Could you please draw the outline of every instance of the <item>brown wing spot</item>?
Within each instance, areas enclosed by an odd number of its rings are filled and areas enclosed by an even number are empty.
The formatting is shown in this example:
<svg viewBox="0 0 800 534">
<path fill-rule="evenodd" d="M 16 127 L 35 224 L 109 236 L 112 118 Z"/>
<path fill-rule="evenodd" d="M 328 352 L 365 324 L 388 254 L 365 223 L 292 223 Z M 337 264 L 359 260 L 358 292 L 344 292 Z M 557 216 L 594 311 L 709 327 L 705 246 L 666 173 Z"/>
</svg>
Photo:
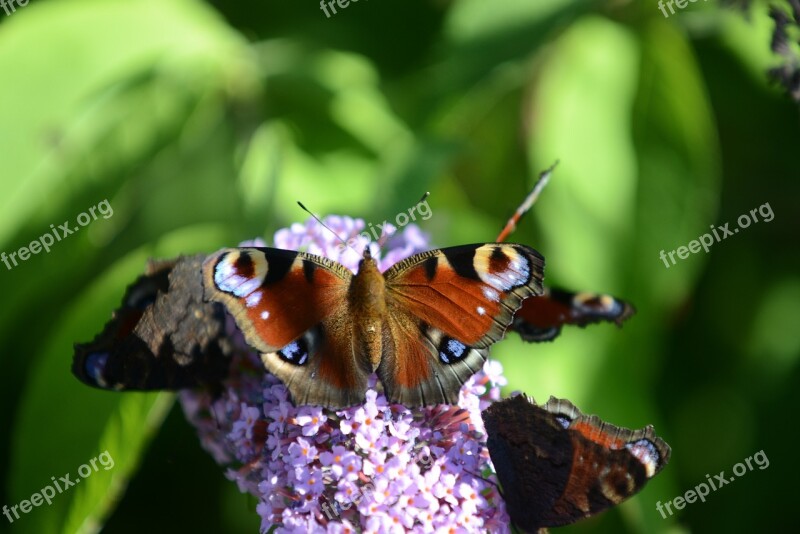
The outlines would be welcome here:
<svg viewBox="0 0 800 534">
<path fill-rule="evenodd" d="M 493 248 L 492 252 L 489 259 L 489 268 L 491 273 L 501 272 L 505 272 L 508 268 L 511 260 L 508 255 L 504 252 L 502 247 L 498 246 Z"/>
<path fill-rule="evenodd" d="M 234 263 L 234 268 L 238 276 L 251 277 L 254 275 L 254 266 L 252 258 L 249 253 L 244 252 L 240 252 Z"/>
</svg>

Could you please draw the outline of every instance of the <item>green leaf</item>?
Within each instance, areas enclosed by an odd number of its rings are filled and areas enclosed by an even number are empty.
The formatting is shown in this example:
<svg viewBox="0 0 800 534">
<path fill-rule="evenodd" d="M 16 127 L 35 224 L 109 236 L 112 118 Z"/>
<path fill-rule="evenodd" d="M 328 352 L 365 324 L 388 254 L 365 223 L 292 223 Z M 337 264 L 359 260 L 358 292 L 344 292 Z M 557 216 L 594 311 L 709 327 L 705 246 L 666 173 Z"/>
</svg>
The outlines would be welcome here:
<svg viewBox="0 0 800 534">
<path fill-rule="evenodd" d="M 634 34 L 621 25 L 599 17 L 588 17 L 577 22 L 556 42 L 535 84 L 536 100 L 530 105 L 531 134 L 528 140 L 530 175 L 534 176 L 558 159 L 560 163 L 531 213 L 541 229 L 541 238 L 532 245 L 546 257 L 545 284 L 579 290 L 607 292 L 624 296 L 621 266 L 626 259 L 626 244 L 630 239 L 636 207 L 636 156 L 631 125 L 639 75 L 641 50 Z M 550 395 L 567 397 L 583 408 L 608 354 L 609 346 L 617 332 L 607 328 L 596 327 L 581 331 L 566 328 L 557 343 L 530 345 L 514 340 L 498 347 L 494 354 L 502 357 L 509 377 L 521 377 L 509 386 L 521 389 L 543 401 Z M 610 413 L 601 413 L 605 419 L 613 420 Z M 535 353 L 535 357 L 520 356 L 527 353 Z"/>
<path fill-rule="evenodd" d="M 631 223 L 636 236 L 629 254 L 630 284 L 643 305 L 651 305 L 662 313 L 678 305 L 695 283 L 709 256 L 702 252 L 667 267 L 659 257 L 661 249 L 668 251 L 687 244 L 709 230 L 709 225 L 716 222 L 720 188 L 720 154 L 715 122 L 697 62 L 685 36 L 669 23 L 655 20 L 643 28 L 641 36 L 643 55 L 640 86 L 634 111 L 634 140 L 639 158 L 639 181 L 636 218 Z"/>
<path fill-rule="evenodd" d="M 5 124 L 0 136 L 4 152 L 0 165 L 4 194 L 0 200 L 0 243 L 4 242 L 35 213 L 42 200 L 41 191 L 48 191 L 60 184 L 64 176 L 65 160 L 80 159 L 104 133 L 102 120 L 96 124 L 86 113 L 95 106 L 98 91 L 128 79 L 131 73 L 146 71 L 149 65 L 179 61 L 182 67 L 178 73 L 185 78 L 204 71 L 242 72 L 241 61 L 223 60 L 244 43 L 203 3 L 189 0 L 128 2 L 123 0 L 77 0 L 30 6 L 1 27 L 0 40 L 0 72 L 23 72 L 27 74 L 4 78 L 0 112 Z M 152 139 L 153 132 L 142 130 L 126 140 L 130 143 Z M 158 107 L 136 117 L 146 123 L 148 118 L 159 116 Z M 118 107 L 118 113 L 130 112 L 128 108 Z M 11 50 L 26 51 L 22 53 L 4 53 Z M 246 83 L 247 77 L 242 77 L 238 83 Z"/>
<path fill-rule="evenodd" d="M 106 458 L 113 457 L 113 462 L 106 461 L 106 467 L 90 475 L 76 490 L 68 511 L 66 521 L 61 531 L 65 534 L 89 534 L 99 532 L 106 520 L 122 497 L 128 482 L 135 473 L 148 444 L 166 417 L 175 399 L 174 394 L 168 393 L 127 395 L 122 398 L 116 411 L 110 419 L 104 433 L 99 442 L 98 451 L 106 453 Z"/>
<path fill-rule="evenodd" d="M 157 245 L 138 250 L 116 263 L 67 308 L 58 324 L 53 330 L 41 357 L 31 369 L 31 379 L 24 390 L 13 434 L 12 467 L 9 479 L 9 493 L 14 502 L 19 502 L 60 476 L 70 472 L 74 480 L 78 467 L 107 450 L 115 462 L 115 468 L 95 473 L 86 479 L 86 483 L 57 496 L 52 505 L 38 509 L 19 522 L 31 531 L 42 532 L 66 532 L 92 532 L 112 510 L 137 466 L 147 444 L 166 416 L 173 400 L 173 394 L 141 393 L 118 393 L 90 388 L 79 382 L 70 372 L 73 342 L 90 340 L 118 306 L 124 289 L 143 271 L 148 257 L 174 257 L 178 251 L 188 254 L 222 242 L 224 233 L 217 228 L 206 224 L 169 233 Z"/>
<path fill-rule="evenodd" d="M 146 256 L 142 250 L 120 262 L 75 303 L 67 308 L 57 328 L 51 330 L 49 341 L 41 357 L 31 369 L 31 378 L 22 395 L 13 436 L 11 471 L 9 479 L 9 495 L 14 503 L 28 498 L 42 487 L 51 484 L 51 476 L 58 478 L 68 473 L 75 479 L 78 468 L 106 449 L 123 468 L 114 473 L 94 473 L 90 486 L 101 484 L 109 485 L 113 479 L 122 480 L 127 476 L 131 460 L 125 455 L 137 451 L 148 438 L 153 421 L 130 426 L 130 414 L 126 417 L 124 440 L 120 441 L 119 429 L 115 433 L 109 429 L 109 422 L 137 406 L 144 413 L 157 402 L 158 394 L 133 394 L 129 401 L 126 396 L 85 387 L 70 372 L 72 349 L 76 334 L 88 340 L 110 316 L 110 311 L 118 306 L 124 288 L 142 271 Z M 73 501 L 82 493 L 73 488 L 58 495 L 50 506 L 39 508 L 19 520 L 26 532 L 60 532 Z"/>
<path fill-rule="evenodd" d="M 630 300 L 641 310 L 620 332 L 597 327 L 583 331 L 565 331 L 555 345 L 530 347 L 517 342 L 501 347 L 509 376 L 528 376 L 511 384 L 543 399 L 550 394 L 564 396 L 607 420 L 638 427 L 661 420 L 653 406 L 644 401 L 630 407 L 630 399 L 648 399 L 657 370 L 660 336 L 656 328 L 695 282 L 705 259 L 696 257 L 668 270 L 658 258 L 659 249 L 683 244 L 703 233 L 714 219 L 719 183 L 719 156 L 711 112 L 694 57 L 683 36 L 674 26 L 654 19 L 638 34 L 607 20 L 591 16 L 573 25 L 554 47 L 538 81 L 530 118 L 535 121 L 530 140 L 531 167 L 537 171 L 556 159 L 562 160 L 534 211 L 543 235 L 540 248 L 547 259 L 546 282 L 575 289 L 608 292 Z M 670 525 L 646 505 L 650 500 L 643 495 L 620 509 L 635 531 L 660 532 Z M 676 494 L 675 476 L 668 471 L 650 485 L 644 493 Z M 523 351 L 536 352 L 536 358 L 519 357 Z M 619 358 L 620 354 L 649 356 L 645 358 Z"/>
<path fill-rule="evenodd" d="M 425 75 L 431 76 L 438 87 L 440 95 L 460 95 L 493 70 L 510 62 L 525 60 L 542 45 L 579 16 L 591 9 L 593 3 L 582 0 L 542 0 L 534 2 L 525 0 L 504 1 L 502 6 L 477 0 L 463 0 L 454 4 L 449 11 L 444 31 L 445 43 L 444 60 L 435 70 Z"/>
</svg>

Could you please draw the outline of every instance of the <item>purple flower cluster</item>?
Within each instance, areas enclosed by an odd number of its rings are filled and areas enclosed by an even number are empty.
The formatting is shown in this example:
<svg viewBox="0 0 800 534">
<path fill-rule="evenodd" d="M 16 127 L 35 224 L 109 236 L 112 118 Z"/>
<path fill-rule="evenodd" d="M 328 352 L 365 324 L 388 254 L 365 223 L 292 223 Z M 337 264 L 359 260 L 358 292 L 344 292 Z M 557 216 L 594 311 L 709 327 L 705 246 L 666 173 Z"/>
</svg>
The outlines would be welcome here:
<svg viewBox="0 0 800 534">
<path fill-rule="evenodd" d="M 215 399 L 206 392 L 186 391 L 179 396 L 188 419 L 197 429 L 203 445 L 226 470 L 227 477 L 237 483 L 241 491 L 256 495 L 263 533 L 278 524 L 277 532 L 507 532 L 509 521 L 495 483 L 485 443 L 480 411 L 500 396 L 499 386 L 506 385 L 499 362 L 490 361 L 461 388 L 458 406 L 442 405 L 412 410 L 389 402 L 376 389 L 376 379 L 373 375 L 364 405 L 334 411 L 314 406 L 292 406 L 286 386 L 262 368 L 256 354 L 243 349 L 220 396 Z M 342 240 L 357 238 L 354 250 L 346 247 L 313 219 L 276 232 L 275 247 L 306 251 L 336 260 L 355 272 L 364 247 L 369 245 L 382 270 L 404 258 L 428 248 L 428 240 L 414 224 L 391 237 L 387 254 L 381 258 L 379 246 L 358 235 L 366 224 L 361 220 L 330 216 L 324 221 Z"/>
</svg>

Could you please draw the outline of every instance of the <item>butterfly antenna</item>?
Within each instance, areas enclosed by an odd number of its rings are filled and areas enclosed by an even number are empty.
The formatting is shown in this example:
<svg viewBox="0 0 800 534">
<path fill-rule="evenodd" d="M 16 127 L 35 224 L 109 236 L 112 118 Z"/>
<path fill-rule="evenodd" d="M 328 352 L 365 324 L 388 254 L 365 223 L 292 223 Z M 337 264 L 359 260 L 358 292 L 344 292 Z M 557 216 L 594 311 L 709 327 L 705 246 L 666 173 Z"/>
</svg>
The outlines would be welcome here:
<svg viewBox="0 0 800 534">
<path fill-rule="evenodd" d="M 514 214 L 508 221 L 495 241 L 502 242 L 516 229 L 517 224 L 524 214 L 528 212 L 536 201 L 541 192 L 547 184 L 553 171 L 559 162 L 557 159 L 553 165 L 541 173 L 539 178 L 532 190 L 518 208 Z"/>
<path fill-rule="evenodd" d="M 357 253 L 351 246 L 334 231 L 329 227 L 316 215 L 307 208 L 299 201 L 297 201 L 298 205 L 305 211 L 310 215 L 323 227 L 333 234 L 345 247 L 350 249 Z"/>
<path fill-rule="evenodd" d="M 381 249 L 385 244 L 388 239 L 392 234 L 387 233 L 385 229 L 382 229 L 380 239 L 379 237 L 378 244 Z M 416 206 L 422 203 L 430 196 L 430 192 L 425 192 L 415 205 Z"/>
</svg>

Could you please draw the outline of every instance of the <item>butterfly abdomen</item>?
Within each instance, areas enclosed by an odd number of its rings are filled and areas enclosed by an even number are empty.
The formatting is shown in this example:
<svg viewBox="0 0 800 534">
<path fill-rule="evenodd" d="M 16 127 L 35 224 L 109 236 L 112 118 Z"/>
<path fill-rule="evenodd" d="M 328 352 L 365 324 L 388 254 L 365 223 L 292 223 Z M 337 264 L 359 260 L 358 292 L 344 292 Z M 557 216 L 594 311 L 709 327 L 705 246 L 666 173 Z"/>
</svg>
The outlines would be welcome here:
<svg viewBox="0 0 800 534">
<path fill-rule="evenodd" d="M 383 335 L 384 321 L 387 313 L 386 290 L 385 278 L 378 268 L 377 263 L 370 257 L 365 257 L 360 264 L 358 273 L 353 277 L 348 294 L 350 312 L 353 322 L 354 343 L 366 355 L 369 362 L 369 367 L 373 372 L 378 368 L 383 350 Z"/>
</svg>

